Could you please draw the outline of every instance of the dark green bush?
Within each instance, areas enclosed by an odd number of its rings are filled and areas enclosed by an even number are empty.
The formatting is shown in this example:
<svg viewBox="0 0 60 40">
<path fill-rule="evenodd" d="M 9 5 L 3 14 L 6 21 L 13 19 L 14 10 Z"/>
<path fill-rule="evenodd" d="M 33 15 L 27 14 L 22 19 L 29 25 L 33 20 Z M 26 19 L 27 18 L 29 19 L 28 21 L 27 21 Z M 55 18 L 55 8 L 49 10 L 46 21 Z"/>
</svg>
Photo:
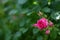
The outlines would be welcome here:
<svg viewBox="0 0 60 40">
<path fill-rule="evenodd" d="M 60 0 L 0 0 L 0 40 L 60 40 Z M 35 29 L 32 25 L 35 23 L 36 23 L 37 20 L 41 18 L 42 17 L 38 15 L 39 13 L 39 11 L 43 13 L 46 18 L 50 20 L 54 23 L 54 28 L 50 31 L 53 31 L 49 34 L 51 35 L 46 35 L 42 32 L 40 32 L 40 30 L 36 28 Z"/>
</svg>

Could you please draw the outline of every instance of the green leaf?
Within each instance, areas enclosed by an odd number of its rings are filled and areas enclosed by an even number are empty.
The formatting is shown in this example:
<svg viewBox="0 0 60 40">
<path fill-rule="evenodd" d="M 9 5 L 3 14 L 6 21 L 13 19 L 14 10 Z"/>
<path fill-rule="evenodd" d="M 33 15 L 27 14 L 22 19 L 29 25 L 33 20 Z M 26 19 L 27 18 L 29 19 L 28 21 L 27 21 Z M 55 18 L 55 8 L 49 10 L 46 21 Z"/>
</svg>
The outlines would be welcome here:
<svg viewBox="0 0 60 40">
<path fill-rule="evenodd" d="M 27 14 L 31 11 L 28 9 L 22 9 L 21 12 L 23 14 Z"/>
<path fill-rule="evenodd" d="M 10 11 L 9 14 L 10 15 L 15 15 L 18 11 L 14 9 Z"/>
<path fill-rule="evenodd" d="M 1 37 L 3 33 L 2 29 L 0 29 L 0 37 Z"/>
<path fill-rule="evenodd" d="M 23 4 L 27 2 L 27 0 L 18 0 L 18 4 Z"/>
<path fill-rule="evenodd" d="M 21 26 L 19 27 L 23 27 L 25 25 L 26 21 L 26 17 L 21 20 L 19 25 Z"/>
<path fill-rule="evenodd" d="M 57 31 L 54 27 L 54 30 L 53 28 L 50 35 L 51 39 L 50 37 L 51 40 L 55 40 L 57 36 Z"/>
<path fill-rule="evenodd" d="M 19 31 L 23 33 L 23 34 L 27 32 L 28 30 L 28 28 L 21 28 Z"/>
<path fill-rule="evenodd" d="M 55 10 L 60 11 L 60 1 L 53 1 L 51 5 L 51 8 Z"/>
<path fill-rule="evenodd" d="M 21 37 L 22 33 L 18 31 L 18 32 L 15 33 L 13 37 L 13 40 L 18 40 L 19 37 Z"/>
<path fill-rule="evenodd" d="M 46 13 L 50 13 L 51 9 L 50 11 L 50 8 L 46 7 L 41 10 Z"/>
<path fill-rule="evenodd" d="M 5 40 L 11 40 L 11 36 L 12 36 L 10 31 L 6 32 L 5 36 Z"/>
<path fill-rule="evenodd" d="M 37 39 L 38 40 L 43 40 L 42 36 L 38 36 Z"/>
<path fill-rule="evenodd" d="M 34 30 L 33 28 L 33 34 L 36 34 L 34 35 L 38 34 L 39 30 L 35 28 Z"/>
</svg>

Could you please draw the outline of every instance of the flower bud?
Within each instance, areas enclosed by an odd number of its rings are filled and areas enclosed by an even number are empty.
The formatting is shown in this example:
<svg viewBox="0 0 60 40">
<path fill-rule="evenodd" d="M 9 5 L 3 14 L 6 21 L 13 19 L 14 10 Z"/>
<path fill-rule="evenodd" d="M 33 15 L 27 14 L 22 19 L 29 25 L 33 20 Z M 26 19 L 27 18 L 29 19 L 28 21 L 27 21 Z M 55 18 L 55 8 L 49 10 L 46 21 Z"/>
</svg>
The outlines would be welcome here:
<svg viewBox="0 0 60 40">
<path fill-rule="evenodd" d="M 50 34 L 50 30 L 46 30 L 45 34 L 48 34 L 46 35 Z"/>
<path fill-rule="evenodd" d="M 51 27 L 53 26 L 53 22 L 50 21 L 49 24 L 50 28 Z"/>
</svg>

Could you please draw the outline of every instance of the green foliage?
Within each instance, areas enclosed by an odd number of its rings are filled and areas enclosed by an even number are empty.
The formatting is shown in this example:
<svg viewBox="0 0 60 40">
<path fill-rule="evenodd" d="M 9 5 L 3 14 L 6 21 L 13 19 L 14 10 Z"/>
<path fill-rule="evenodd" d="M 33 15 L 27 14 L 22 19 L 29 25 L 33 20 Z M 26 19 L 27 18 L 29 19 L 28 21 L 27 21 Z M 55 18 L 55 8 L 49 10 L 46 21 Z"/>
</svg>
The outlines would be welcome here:
<svg viewBox="0 0 60 40">
<path fill-rule="evenodd" d="M 0 0 L 0 40 L 60 40 L 60 1 L 58 0 Z M 40 30 L 32 26 L 37 20 L 38 19 L 42 17 L 38 15 L 39 13 L 39 11 L 41 11 L 47 19 L 51 20 L 54 24 L 54 27 L 51 31 L 50 35 L 49 35 L 45 37 L 44 38 L 45 34 L 44 36 L 45 33 L 40 31 Z"/>
</svg>

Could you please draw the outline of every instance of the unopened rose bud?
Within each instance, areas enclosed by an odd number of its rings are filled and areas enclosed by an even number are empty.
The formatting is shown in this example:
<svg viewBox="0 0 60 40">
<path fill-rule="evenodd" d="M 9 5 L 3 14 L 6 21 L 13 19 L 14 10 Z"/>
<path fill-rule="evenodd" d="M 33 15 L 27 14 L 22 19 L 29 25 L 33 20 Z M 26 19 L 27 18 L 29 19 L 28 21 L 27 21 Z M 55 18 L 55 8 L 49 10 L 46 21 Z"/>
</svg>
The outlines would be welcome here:
<svg viewBox="0 0 60 40">
<path fill-rule="evenodd" d="M 50 21 L 49 24 L 50 28 L 51 27 L 53 26 L 53 22 Z"/>
<path fill-rule="evenodd" d="M 43 13 L 39 11 L 38 15 L 41 16 L 43 15 Z"/>
<path fill-rule="evenodd" d="M 50 30 L 46 30 L 45 34 L 48 34 L 46 35 L 50 34 Z"/>
</svg>

